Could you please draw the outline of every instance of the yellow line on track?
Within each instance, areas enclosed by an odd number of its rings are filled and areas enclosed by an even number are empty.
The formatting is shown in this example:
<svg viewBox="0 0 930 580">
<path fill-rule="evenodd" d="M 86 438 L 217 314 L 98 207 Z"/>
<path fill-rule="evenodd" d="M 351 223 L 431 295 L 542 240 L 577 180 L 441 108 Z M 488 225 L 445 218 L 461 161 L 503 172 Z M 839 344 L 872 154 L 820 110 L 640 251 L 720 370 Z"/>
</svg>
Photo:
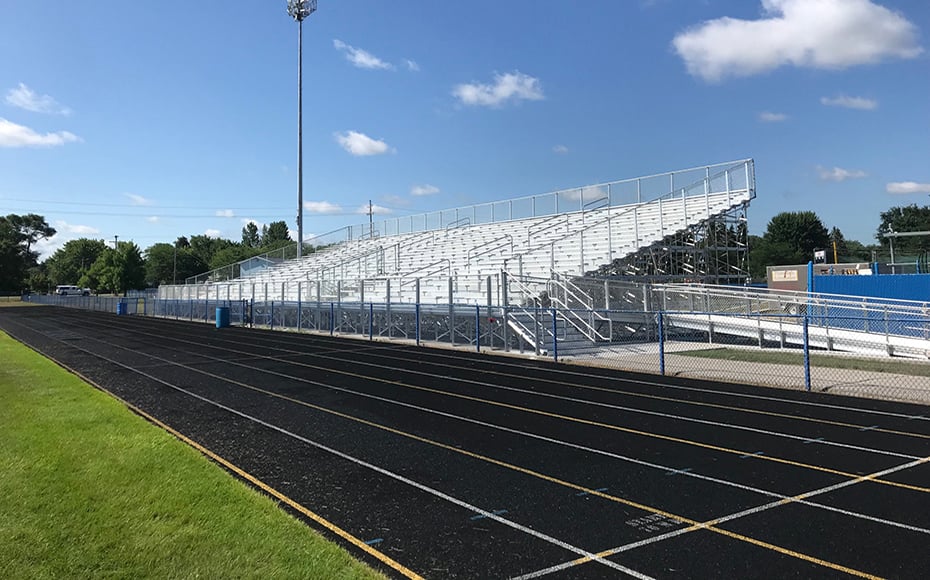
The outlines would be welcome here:
<svg viewBox="0 0 930 580">
<path fill-rule="evenodd" d="M 528 413 L 651 438 L 673 442 L 740 456 L 813 470 L 852 479 L 859 478 L 859 474 L 852 473 L 763 454 L 759 455 L 749 451 L 741 450 L 665 435 L 579 418 L 492 400 L 425 387 L 387 379 L 383 379 L 346 371 L 291 361 L 285 361 L 289 364 L 343 375 L 398 386 L 405 388 L 471 401 Z M 924 493 L 930 493 L 930 488 L 917 486 L 881 479 L 872 479 L 873 482 Z M 266 373 L 273 374 L 301 382 L 314 384 L 314 381 L 261 369 Z M 263 357 L 273 361 L 275 357 Z M 225 360 L 233 365 L 238 363 Z M 218 378 L 222 376 L 209 374 Z"/>
<path fill-rule="evenodd" d="M 576 389 L 580 389 L 683 404 L 776 417 L 841 427 L 859 429 L 871 426 L 805 416 L 801 416 L 749 408 L 649 394 L 592 385 L 579 385 L 574 383 L 539 377 L 531 377 L 535 381 Z M 927 439 L 930 439 L 930 434 L 880 428 L 868 429 L 873 432 Z M 528 379 L 525 375 L 476 368 L 471 370 L 482 374 L 521 379 Z M 282 349 L 286 351 L 309 356 L 325 357 L 333 351 L 319 353 L 312 353 Z M 556 371 L 607 380 L 611 378 L 602 376 L 570 371 Z M 637 383 L 649 386 L 667 387 L 668 385 L 646 381 L 636 380 Z M 426 364 L 450 368 L 462 368 L 455 365 L 430 362 Z M 608 367 L 595 367 L 606 370 L 622 372 L 624 370 Z M 436 353 L 436 356 L 449 357 L 441 353 Z M 331 337 L 319 335 L 326 340 Z M 781 401 L 789 404 L 793 401 Z M 452 379 L 467 381 L 469 379 Z M 351 340 L 349 337 L 342 340 Z M 318 335 L 308 334 L 313 337 Z M 511 367 L 506 363 L 500 363 Z"/>
<path fill-rule="evenodd" d="M 394 428 L 313 404 L 198 369 L 199 373 L 280 399 L 369 426 L 407 438 L 495 465 L 578 491 L 585 492 L 613 502 L 656 514 L 688 524 L 692 530 L 703 529 L 787 555 L 812 563 L 863 578 L 876 579 L 880 577 L 857 570 L 727 530 L 712 526 L 717 521 L 702 522 L 623 498 L 615 496 L 500 460 L 462 449 Z M 793 500 L 789 498 L 781 501 L 788 503 Z M 591 558 L 584 557 L 585 562 Z M 860 476 L 863 480 L 869 478 Z"/>
<path fill-rule="evenodd" d="M 373 548 L 360 539 L 319 515 L 222 457 L 181 433 L 165 423 L 99 385 L 95 381 L 72 369 L 63 365 L 56 360 L 40 352 L 44 356 L 54 361 L 65 369 L 119 402 L 137 414 L 173 435 L 177 438 L 251 483 L 273 497 L 281 501 L 321 526 L 355 546 L 411 580 L 424 580 L 423 577 L 381 552 Z"/>
</svg>

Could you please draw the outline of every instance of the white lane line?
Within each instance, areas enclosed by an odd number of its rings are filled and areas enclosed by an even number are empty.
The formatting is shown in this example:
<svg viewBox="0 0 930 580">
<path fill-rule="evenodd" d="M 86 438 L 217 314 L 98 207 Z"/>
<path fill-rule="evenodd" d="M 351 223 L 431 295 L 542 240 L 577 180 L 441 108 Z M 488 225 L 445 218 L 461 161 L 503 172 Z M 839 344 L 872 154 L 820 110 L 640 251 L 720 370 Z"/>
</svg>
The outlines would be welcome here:
<svg viewBox="0 0 930 580">
<path fill-rule="evenodd" d="M 261 369 L 257 369 L 268 374 L 277 375 L 304 383 L 322 387 L 424 412 L 505 432 L 595 454 L 662 471 L 667 475 L 678 474 L 783 500 L 793 497 L 766 490 L 693 472 L 690 468 L 682 470 L 629 457 L 602 450 L 544 436 L 474 419 L 370 394 L 357 392 L 344 388 Z M 930 530 L 919 528 L 906 524 L 883 519 L 818 503 L 794 500 L 807 506 L 834 512 L 857 518 L 930 534 Z M 223 378 L 147 353 L 147 357 L 168 362 L 185 369 L 236 384 Z M 102 342 L 112 347 L 125 349 L 119 345 L 92 338 L 98 342 Z M 248 369 L 257 370 L 245 365 L 236 365 Z M 209 359 L 215 359 L 207 355 L 200 355 Z M 857 479 L 847 481 L 858 481 Z"/>
<path fill-rule="evenodd" d="M 779 438 L 790 439 L 809 443 L 811 438 L 791 434 L 720 422 L 642 409 L 535 391 L 480 381 L 465 379 L 451 379 L 457 382 L 528 395 L 633 413 L 660 417 L 668 419 L 748 432 Z M 818 442 L 826 445 L 858 451 L 906 459 L 917 459 L 918 456 L 827 440 L 820 438 Z M 238 353 L 249 355 L 251 359 L 265 359 L 314 368 L 318 367 L 304 363 L 295 363 L 289 360 L 289 356 L 280 356 L 256 355 L 252 353 L 189 341 L 178 340 L 178 342 L 184 342 L 226 352 Z M 422 371 L 397 367 L 375 365 L 361 361 L 354 361 L 354 364 L 368 366 L 423 376 L 430 378 L 442 378 L 450 381 L 449 378 Z M 221 359 L 198 353 L 198 356 L 240 366 L 245 366 L 237 362 Z M 368 377 L 372 381 L 385 382 L 385 380 L 374 377 Z M 278 375 L 286 378 L 297 378 L 279 372 Z M 346 374 L 338 370 L 329 370 L 338 374 Z M 294 352 L 287 349 L 282 349 L 288 352 Z"/>
<path fill-rule="evenodd" d="M 930 462 L 930 457 L 925 457 L 905 464 L 893 467 L 860 477 L 856 479 L 843 482 L 801 494 L 797 496 L 789 497 L 751 508 L 725 516 L 707 521 L 701 524 L 690 526 L 607 550 L 597 553 L 602 557 L 608 557 L 695 531 L 704 529 L 711 526 L 717 527 L 721 524 L 791 503 L 798 503 L 804 505 L 813 505 L 804 499 L 832 492 L 842 488 L 854 485 Z M 510 580 L 526 580 L 540 577 L 586 563 L 573 560 L 513 578 Z M 871 521 L 903 528 L 907 530 L 930 535 L 930 530 L 926 529 L 872 517 L 867 517 Z M 843 513 L 845 510 L 834 510 Z"/>
<path fill-rule="evenodd" d="M 500 516 L 491 511 L 485 510 L 459 499 L 381 467 L 367 462 L 242 412 L 192 392 L 173 384 L 96 353 L 73 345 L 69 345 L 76 349 L 135 373 L 206 403 L 302 442 L 336 456 L 396 480 L 451 503 L 526 534 L 595 561 L 601 564 L 642 580 L 652 580 L 652 577 L 603 558 L 573 545 Z"/>
<path fill-rule="evenodd" d="M 757 395 L 712 389 L 669 384 L 632 378 L 624 377 L 623 382 L 648 386 L 720 395 L 731 397 L 740 397 L 775 402 L 824 408 L 914 420 L 930 421 L 930 416 L 915 415 L 862 408 L 769 396 Z M 555 368 L 534 368 L 533 370 L 549 373 L 580 377 L 594 378 L 609 381 L 613 378 L 601 374 L 593 373 L 585 373 L 574 370 Z M 495 361 L 494 365 L 515 368 L 525 371 L 526 367 L 502 361 Z M 430 352 L 427 356 L 448 359 L 452 359 L 456 357 L 437 352 Z M 476 367 L 475 372 L 494 373 Z M 271 340 L 275 344 L 287 344 L 281 340 Z M 622 370 L 605 367 L 605 371 Z M 331 337 L 319 335 L 320 338 L 328 339 Z M 901 403 L 905 404 L 916 405 L 915 403 Z M 312 333 L 313 338 L 319 337 Z M 688 403 L 686 399 L 681 403 Z M 422 356 L 419 352 L 416 356 Z"/>
</svg>

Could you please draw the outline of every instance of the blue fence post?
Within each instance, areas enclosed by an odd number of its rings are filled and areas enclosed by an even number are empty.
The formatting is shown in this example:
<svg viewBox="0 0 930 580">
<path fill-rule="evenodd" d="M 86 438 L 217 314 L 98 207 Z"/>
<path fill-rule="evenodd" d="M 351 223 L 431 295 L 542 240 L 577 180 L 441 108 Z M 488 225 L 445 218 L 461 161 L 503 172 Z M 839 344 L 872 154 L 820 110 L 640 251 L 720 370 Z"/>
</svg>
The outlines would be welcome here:
<svg viewBox="0 0 930 580">
<path fill-rule="evenodd" d="M 476 327 L 475 340 L 476 348 L 476 352 L 480 352 L 480 305 L 476 305 L 476 315 L 475 319 Z"/>
<path fill-rule="evenodd" d="M 369 303 L 369 340 L 373 342 L 373 303 Z"/>
<path fill-rule="evenodd" d="M 302 323 L 302 297 L 300 293 L 300 289 L 298 287 L 297 313 L 297 332 L 300 332 Z"/>
<path fill-rule="evenodd" d="M 553 356 L 554 362 L 558 362 L 558 349 L 557 326 L 557 312 L 556 308 L 551 308 L 552 322 L 553 349 Z"/>
<path fill-rule="evenodd" d="M 330 333 L 333 337 L 335 328 L 335 303 L 331 301 L 330 306 Z"/>
<path fill-rule="evenodd" d="M 274 330 L 274 300 L 271 301 L 270 310 L 270 330 Z"/>
<path fill-rule="evenodd" d="M 249 324 L 249 328 L 253 328 L 254 322 L 254 297 L 250 298 L 249 305 L 248 316 Z"/>
<path fill-rule="evenodd" d="M 664 341 L 665 343 L 663 314 L 661 311 L 657 313 L 658 336 L 659 350 L 659 364 L 661 376 L 665 376 L 666 372 L 665 363 L 665 358 Z"/>
<path fill-rule="evenodd" d="M 415 304 L 415 338 L 416 346 L 420 346 L 420 304 Z"/>
<path fill-rule="evenodd" d="M 805 387 L 806 391 L 811 391 L 811 375 L 810 362 L 809 339 L 809 314 L 805 312 L 803 323 L 803 356 Z"/>
</svg>

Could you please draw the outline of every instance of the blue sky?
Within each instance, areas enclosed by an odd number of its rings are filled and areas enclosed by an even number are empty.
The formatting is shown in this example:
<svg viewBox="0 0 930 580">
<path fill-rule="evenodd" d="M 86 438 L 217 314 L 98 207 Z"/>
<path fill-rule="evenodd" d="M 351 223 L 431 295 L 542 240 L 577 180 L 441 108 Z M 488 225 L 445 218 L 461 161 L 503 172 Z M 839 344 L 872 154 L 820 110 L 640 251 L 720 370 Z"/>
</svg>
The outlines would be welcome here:
<svg viewBox="0 0 930 580">
<path fill-rule="evenodd" d="M 319 0 L 319 10 L 304 23 L 304 166 L 305 236 L 365 221 L 369 199 L 379 214 L 401 216 L 749 157 L 755 158 L 758 196 L 750 208 L 751 233 L 762 234 L 770 217 L 782 211 L 814 210 L 828 227 L 838 226 L 847 237 L 871 244 L 881 212 L 894 205 L 930 203 L 930 4 L 924 0 L 533 0 L 450 2 L 430 0 Z M 118 2 L 114 0 L 4 0 L 0 15 L 0 213 L 42 213 L 61 234 L 40 247 L 46 254 L 75 237 L 133 240 L 143 248 L 184 235 L 209 234 L 238 240 L 244 221 L 285 221 L 296 231 L 296 108 L 297 24 L 286 15 L 286 0 Z"/>
</svg>

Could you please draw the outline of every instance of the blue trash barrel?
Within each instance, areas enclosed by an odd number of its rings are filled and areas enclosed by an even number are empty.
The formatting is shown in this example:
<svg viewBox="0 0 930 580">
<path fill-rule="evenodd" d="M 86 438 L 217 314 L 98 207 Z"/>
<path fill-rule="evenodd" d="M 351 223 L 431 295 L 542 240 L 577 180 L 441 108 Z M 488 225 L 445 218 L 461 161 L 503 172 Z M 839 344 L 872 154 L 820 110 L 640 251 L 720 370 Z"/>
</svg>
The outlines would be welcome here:
<svg viewBox="0 0 930 580">
<path fill-rule="evenodd" d="M 221 328 L 228 327 L 230 323 L 230 309 L 227 307 L 217 307 L 215 316 L 216 322 L 216 328 Z"/>
<path fill-rule="evenodd" d="M 119 301 L 116 306 L 116 315 L 124 315 L 128 314 L 128 304 L 123 301 Z"/>
</svg>

